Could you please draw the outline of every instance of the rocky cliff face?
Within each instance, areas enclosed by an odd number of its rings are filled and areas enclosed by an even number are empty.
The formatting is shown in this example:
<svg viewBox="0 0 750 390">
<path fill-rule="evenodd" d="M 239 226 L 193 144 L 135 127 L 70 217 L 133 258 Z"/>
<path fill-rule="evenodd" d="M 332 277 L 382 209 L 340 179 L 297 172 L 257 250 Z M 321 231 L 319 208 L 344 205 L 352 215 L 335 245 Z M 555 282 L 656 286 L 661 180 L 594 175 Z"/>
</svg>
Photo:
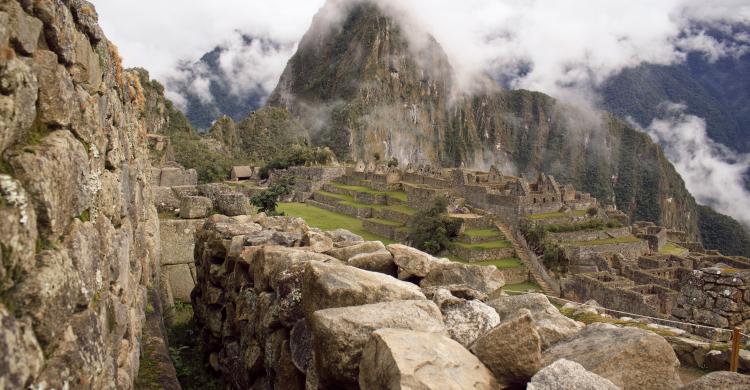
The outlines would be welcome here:
<svg viewBox="0 0 750 390">
<path fill-rule="evenodd" d="M 150 170 L 146 145 L 145 100 L 137 73 L 123 71 L 117 52 L 98 26 L 94 6 L 83 0 L 44 0 L 28 1 L 2 0 L 0 8 L 0 232 L 0 388 L 131 388 L 139 366 L 142 327 L 149 289 L 155 284 L 159 261 L 158 220 L 149 186 Z"/>
</svg>

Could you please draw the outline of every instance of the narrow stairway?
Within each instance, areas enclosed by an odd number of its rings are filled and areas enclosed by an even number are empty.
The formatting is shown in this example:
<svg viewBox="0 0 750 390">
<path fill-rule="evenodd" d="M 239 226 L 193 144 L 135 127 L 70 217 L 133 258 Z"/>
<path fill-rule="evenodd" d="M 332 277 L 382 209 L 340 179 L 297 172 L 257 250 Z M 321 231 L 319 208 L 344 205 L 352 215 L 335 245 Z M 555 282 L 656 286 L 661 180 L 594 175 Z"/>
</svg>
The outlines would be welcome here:
<svg viewBox="0 0 750 390">
<path fill-rule="evenodd" d="M 511 243 L 516 253 L 516 255 L 523 263 L 530 272 L 532 277 L 546 295 L 557 296 L 559 295 L 542 276 L 537 269 L 532 260 L 528 249 L 521 245 L 520 245 L 516 236 L 507 225 L 496 221 L 495 225 Z"/>
</svg>

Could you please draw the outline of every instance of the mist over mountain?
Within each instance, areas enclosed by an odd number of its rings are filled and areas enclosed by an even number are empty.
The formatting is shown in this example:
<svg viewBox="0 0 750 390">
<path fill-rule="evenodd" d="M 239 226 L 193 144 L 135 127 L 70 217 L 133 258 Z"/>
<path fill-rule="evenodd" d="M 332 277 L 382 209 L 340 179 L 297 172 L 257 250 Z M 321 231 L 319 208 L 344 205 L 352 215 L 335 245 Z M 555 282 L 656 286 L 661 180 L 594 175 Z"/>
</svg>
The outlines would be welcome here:
<svg viewBox="0 0 750 390">
<path fill-rule="evenodd" d="M 238 122 L 263 105 L 276 83 L 278 76 L 274 70 L 281 64 L 285 63 L 293 49 L 293 45 L 280 43 L 264 37 L 253 37 L 249 35 L 237 33 L 229 42 L 216 47 L 194 62 L 183 61 L 179 66 L 177 72 L 167 80 L 167 87 L 171 92 L 169 97 L 173 99 L 195 127 L 204 130 L 209 129 L 216 120 L 225 115 Z"/>
</svg>

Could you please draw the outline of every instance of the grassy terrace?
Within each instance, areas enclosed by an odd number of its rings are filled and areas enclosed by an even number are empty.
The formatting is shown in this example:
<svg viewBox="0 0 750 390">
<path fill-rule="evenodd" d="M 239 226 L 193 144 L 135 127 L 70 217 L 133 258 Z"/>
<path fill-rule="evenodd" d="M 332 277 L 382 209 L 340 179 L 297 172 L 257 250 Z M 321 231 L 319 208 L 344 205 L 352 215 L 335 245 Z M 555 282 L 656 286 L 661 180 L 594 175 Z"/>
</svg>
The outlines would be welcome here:
<svg viewBox="0 0 750 390">
<path fill-rule="evenodd" d="M 473 244 L 458 242 L 455 244 L 458 246 L 464 248 L 476 250 L 481 250 L 496 249 L 509 248 L 511 247 L 511 243 L 507 241 L 503 240 L 498 240 L 494 241 Z"/>
<path fill-rule="evenodd" d="M 353 197 L 348 195 L 341 194 L 337 194 L 321 190 L 317 192 L 323 195 L 334 198 L 339 200 L 340 204 L 356 208 L 370 208 L 379 210 L 386 209 L 394 211 L 403 213 L 409 215 L 414 215 L 417 211 L 405 205 L 374 205 L 362 203 L 355 201 Z"/>
<path fill-rule="evenodd" d="M 687 251 L 687 249 L 675 244 L 671 242 L 667 242 L 658 253 L 660 254 L 667 255 L 679 255 Z"/>
<path fill-rule="evenodd" d="M 524 282 L 516 284 L 507 284 L 502 288 L 505 290 L 517 291 L 524 292 L 530 290 L 536 290 L 541 291 L 541 287 L 536 283 L 531 281 L 526 281 L 528 282 Z"/>
<path fill-rule="evenodd" d="M 366 240 L 375 241 L 382 241 L 385 245 L 394 243 L 394 241 L 371 233 L 365 230 L 362 226 L 362 221 L 356 218 L 332 212 L 326 210 L 302 203 L 279 203 L 278 210 L 285 213 L 289 216 L 299 217 L 305 219 L 309 226 L 316 227 L 325 230 L 333 230 L 343 228 L 361 236 Z"/>
<path fill-rule="evenodd" d="M 585 247 L 604 245 L 611 244 L 616 244 L 635 243 L 640 241 L 637 237 L 633 236 L 624 236 L 626 237 L 614 238 L 600 239 L 596 240 L 582 241 L 568 241 L 563 243 L 564 246 Z"/>
<path fill-rule="evenodd" d="M 464 231 L 464 234 L 469 237 L 476 238 L 480 238 L 495 237 L 502 238 L 500 232 L 496 229 L 475 229 L 473 230 L 468 230 Z"/>
<path fill-rule="evenodd" d="M 404 226 L 401 223 L 394 221 L 376 218 L 370 218 L 366 220 L 376 223 L 384 225 L 396 227 L 399 227 Z"/>
<path fill-rule="evenodd" d="M 578 217 L 586 215 L 586 210 L 574 210 L 570 213 L 562 212 L 553 212 L 534 214 L 528 215 L 527 217 L 533 220 L 541 220 L 558 218 L 562 218 L 570 216 L 574 216 Z"/>
<path fill-rule="evenodd" d="M 485 266 L 489 265 L 493 265 L 500 269 L 508 269 L 519 268 L 523 267 L 523 263 L 519 259 L 515 258 L 504 258 L 506 259 L 493 260 L 489 260 L 471 263 L 472 264 Z"/>
<path fill-rule="evenodd" d="M 330 184 L 338 188 L 346 190 L 378 195 L 385 195 L 398 200 L 405 202 L 407 201 L 407 195 L 405 192 L 395 191 L 378 191 L 364 186 L 360 186 L 348 185 L 334 182 L 330 183 Z"/>
</svg>

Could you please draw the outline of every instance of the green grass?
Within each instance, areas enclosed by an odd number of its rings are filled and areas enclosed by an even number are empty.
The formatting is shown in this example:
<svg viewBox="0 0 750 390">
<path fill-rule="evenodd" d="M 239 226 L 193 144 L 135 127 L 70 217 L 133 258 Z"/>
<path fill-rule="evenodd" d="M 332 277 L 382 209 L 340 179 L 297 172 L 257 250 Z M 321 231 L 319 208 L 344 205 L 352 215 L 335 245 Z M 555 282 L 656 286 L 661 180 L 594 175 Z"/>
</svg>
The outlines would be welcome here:
<svg viewBox="0 0 750 390">
<path fill-rule="evenodd" d="M 394 221 L 376 218 L 370 218 L 366 220 L 376 223 L 384 225 L 396 227 L 399 227 L 404 226 L 401 223 Z"/>
<path fill-rule="evenodd" d="M 339 200 L 339 203 L 343 205 L 359 209 L 364 208 L 370 208 L 380 210 L 387 209 L 403 213 L 409 215 L 414 215 L 417 211 L 405 205 L 375 205 L 358 202 L 351 196 L 343 194 L 338 194 L 320 190 L 322 191 L 316 191 L 323 195 Z"/>
<path fill-rule="evenodd" d="M 501 233 L 496 229 L 476 229 L 472 230 L 468 230 L 464 231 L 464 234 L 469 237 L 476 238 L 498 237 L 502 237 Z"/>
<path fill-rule="evenodd" d="M 671 242 L 667 242 L 658 253 L 660 254 L 669 255 L 679 255 L 687 251 L 687 249 L 675 244 Z"/>
<path fill-rule="evenodd" d="M 407 201 L 407 195 L 405 192 L 395 191 L 380 191 L 374 190 L 368 187 L 362 186 L 348 185 L 334 182 L 330 184 L 344 190 L 353 191 L 370 194 L 377 195 L 383 195 L 405 202 Z"/>
<path fill-rule="evenodd" d="M 505 290 L 517 291 L 524 292 L 530 290 L 536 290 L 541 291 L 541 287 L 533 281 L 524 282 L 515 284 L 507 284 L 502 288 Z"/>
<path fill-rule="evenodd" d="M 389 244 L 394 243 L 394 241 L 371 233 L 365 230 L 362 226 L 362 221 L 356 218 L 332 212 L 313 206 L 301 203 L 280 203 L 277 210 L 291 216 L 303 218 L 309 226 L 316 227 L 325 230 L 345 229 L 361 236 L 366 240 L 375 241 L 381 241 L 385 244 Z"/>
<path fill-rule="evenodd" d="M 505 248 L 509 248 L 512 246 L 510 242 L 503 240 L 496 240 L 498 241 L 493 241 L 481 243 L 471 244 L 459 242 L 455 244 L 460 247 L 470 249 L 477 250 L 500 249 Z"/>
<path fill-rule="evenodd" d="M 542 220 L 547 219 L 562 218 L 572 216 L 576 216 L 578 217 L 586 215 L 586 210 L 573 210 L 572 213 L 560 212 L 555 212 L 541 213 L 528 215 L 528 218 L 535 220 Z"/>
<path fill-rule="evenodd" d="M 641 241 L 637 237 L 633 236 L 624 236 L 626 237 L 612 238 L 603 239 L 584 241 L 569 241 L 562 244 L 566 246 L 585 247 L 604 245 L 611 244 L 618 244 L 633 243 Z"/>
<path fill-rule="evenodd" d="M 317 193 L 346 202 L 355 202 L 353 197 L 348 195 L 342 194 L 338 194 L 320 190 L 321 191 L 317 191 Z"/>
<path fill-rule="evenodd" d="M 676 336 L 677 334 L 668 330 L 648 327 L 647 324 L 640 323 L 620 320 L 616 318 L 608 317 L 602 317 L 601 315 L 593 313 L 580 313 L 577 315 L 573 315 L 574 309 L 561 309 L 560 312 L 568 317 L 581 322 L 587 325 L 594 323 L 605 323 L 625 327 L 632 327 L 650 331 L 655 333 L 664 337 L 672 336 Z"/>
<path fill-rule="evenodd" d="M 520 259 L 514 258 L 504 258 L 506 259 L 489 260 L 471 263 L 472 264 L 485 266 L 488 265 L 493 265 L 500 269 L 507 269 L 520 268 L 524 267 L 524 266 Z"/>
</svg>

